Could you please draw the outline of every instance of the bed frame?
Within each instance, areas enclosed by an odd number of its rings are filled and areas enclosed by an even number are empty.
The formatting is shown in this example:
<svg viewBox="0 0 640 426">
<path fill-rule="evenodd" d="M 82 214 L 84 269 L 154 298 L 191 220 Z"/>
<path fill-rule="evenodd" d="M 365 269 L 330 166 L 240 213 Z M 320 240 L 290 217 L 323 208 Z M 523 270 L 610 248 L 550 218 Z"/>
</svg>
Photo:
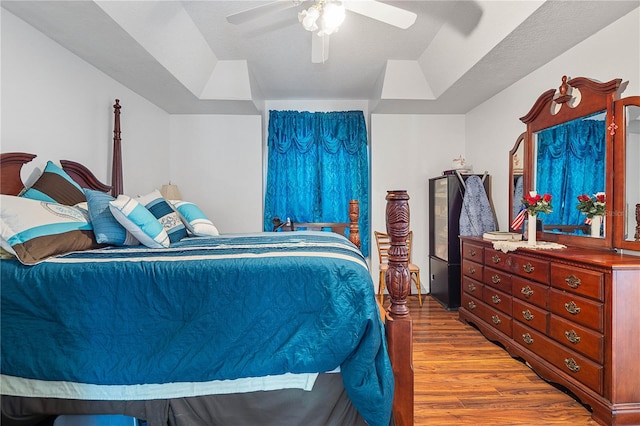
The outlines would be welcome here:
<svg viewBox="0 0 640 426">
<path fill-rule="evenodd" d="M 395 190 L 387 192 L 386 219 L 386 228 L 391 240 L 391 246 L 389 250 L 389 265 L 385 278 L 390 296 L 390 307 L 386 310 L 379 306 L 385 325 L 388 348 L 395 379 L 393 411 L 396 426 L 414 425 L 414 377 L 412 359 L 412 321 L 407 303 L 411 283 L 408 267 L 408 249 L 406 243 L 409 231 L 410 214 L 408 201 L 409 197 L 405 190 Z M 62 167 L 81 187 L 106 192 L 110 191 L 114 197 L 123 192 L 121 145 L 120 114 L 121 106 L 117 98 L 114 105 L 114 128 L 112 170 L 112 185 L 103 184 L 88 168 L 79 163 L 66 160 L 59 161 Z M 33 160 L 37 155 L 22 152 L 0 153 L 0 194 L 17 195 L 24 188 L 20 173 L 23 165 Z M 351 201 L 349 209 L 350 231 L 349 239 L 359 247 L 360 241 L 358 224 L 359 209 L 357 201 Z"/>
</svg>

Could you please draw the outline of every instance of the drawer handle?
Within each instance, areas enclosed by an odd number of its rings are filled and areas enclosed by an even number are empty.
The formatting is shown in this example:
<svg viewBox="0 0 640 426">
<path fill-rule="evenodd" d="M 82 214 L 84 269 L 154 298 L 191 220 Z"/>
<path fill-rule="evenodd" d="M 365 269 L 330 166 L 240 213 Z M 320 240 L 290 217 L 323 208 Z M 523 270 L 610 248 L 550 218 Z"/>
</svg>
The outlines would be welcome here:
<svg viewBox="0 0 640 426">
<path fill-rule="evenodd" d="M 579 372 L 581 368 L 573 358 L 568 358 L 564 360 L 566 367 L 573 372 Z"/>
<path fill-rule="evenodd" d="M 492 258 L 493 263 L 496 264 L 500 263 L 501 259 L 500 256 L 496 255 L 495 254 Z"/>
<path fill-rule="evenodd" d="M 476 271 L 474 267 L 469 267 L 468 272 L 472 275 L 474 275 Z"/>
<path fill-rule="evenodd" d="M 475 292 L 476 288 L 476 287 L 473 283 L 469 283 L 468 286 L 468 290 L 471 292 Z"/>
<path fill-rule="evenodd" d="M 501 279 L 499 275 L 496 274 L 492 276 L 491 279 L 494 284 L 499 284 L 501 281 Z"/>
<path fill-rule="evenodd" d="M 492 298 L 493 303 L 495 304 L 499 304 L 501 301 L 500 297 L 497 295 L 493 295 Z"/>
<path fill-rule="evenodd" d="M 474 249 L 470 249 L 469 253 L 471 257 L 475 257 L 476 255 L 476 251 Z"/>
<path fill-rule="evenodd" d="M 582 308 L 578 307 L 574 301 L 570 301 L 572 302 L 566 303 L 564 304 L 566 310 L 571 314 L 576 315 L 580 313 L 581 309 Z"/>
<path fill-rule="evenodd" d="M 565 281 L 570 288 L 575 289 L 579 287 L 581 283 L 581 282 L 580 278 L 576 277 L 575 275 L 571 274 L 565 278 Z"/>
<path fill-rule="evenodd" d="M 529 298 L 533 295 L 534 291 L 527 285 L 521 289 L 521 293 L 527 298 Z"/>
<path fill-rule="evenodd" d="M 526 333 L 522 335 L 524 342 L 530 345 L 534 343 L 534 340 L 529 333 Z"/>
<path fill-rule="evenodd" d="M 533 265 L 531 265 L 528 261 L 524 266 L 523 264 L 523 269 L 526 273 L 530 273 L 534 272 L 535 269 Z"/>
<path fill-rule="evenodd" d="M 493 323 L 497 325 L 501 323 L 501 322 L 500 318 L 496 315 L 493 315 L 492 318 Z"/>
<path fill-rule="evenodd" d="M 472 310 L 476 308 L 476 304 L 472 301 L 469 301 L 468 303 L 468 307 Z"/>
<path fill-rule="evenodd" d="M 522 311 L 522 314 L 525 320 L 530 321 L 534 319 L 534 315 L 528 309 L 524 311 Z"/>
<path fill-rule="evenodd" d="M 575 344 L 579 343 L 581 339 L 574 330 L 568 330 L 570 331 L 565 331 L 565 336 L 569 342 Z"/>
</svg>

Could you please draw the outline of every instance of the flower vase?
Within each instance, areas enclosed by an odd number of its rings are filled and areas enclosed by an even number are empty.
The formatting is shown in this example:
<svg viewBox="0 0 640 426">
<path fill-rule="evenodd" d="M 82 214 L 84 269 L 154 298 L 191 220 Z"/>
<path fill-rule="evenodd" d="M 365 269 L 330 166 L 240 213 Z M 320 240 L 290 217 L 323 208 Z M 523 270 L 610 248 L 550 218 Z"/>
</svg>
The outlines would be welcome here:
<svg viewBox="0 0 640 426">
<path fill-rule="evenodd" d="M 537 230 L 537 219 L 536 215 L 529 215 L 527 232 L 528 245 L 532 245 L 535 246 L 537 242 L 537 234 L 536 236 Z"/>
<path fill-rule="evenodd" d="M 594 237 L 600 237 L 601 234 L 602 216 L 596 215 L 591 218 L 591 224 L 590 222 L 591 230 L 591 236 Z"/>
</svg>

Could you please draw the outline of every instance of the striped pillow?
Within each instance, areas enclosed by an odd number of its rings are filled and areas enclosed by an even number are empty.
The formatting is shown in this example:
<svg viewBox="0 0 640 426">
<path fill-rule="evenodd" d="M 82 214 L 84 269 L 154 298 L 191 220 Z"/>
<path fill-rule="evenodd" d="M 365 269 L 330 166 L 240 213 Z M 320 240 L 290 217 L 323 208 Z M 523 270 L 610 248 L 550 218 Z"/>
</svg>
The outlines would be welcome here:
<svg viewBox="0 0 640 426">
<path fill-rule="evenodd" d="M 87 201 L 85 195 L 81 187 L 61 168 L 49 160 L 42 174 L 31 187 L 20 194 L 23 197 L 42 201 L 51 202 L 72 206 L 79 203 Z"/>
<path fill-rule="evenodd" d="M 182 222 L 179 215 L 163 197 L 158 190 L 154 190 L 154 191 L 146 195 L 138 197 L 137 200 L 140 204 L 146 207 L 163 226 L 169 237 L 171 243 L 179 241 L 187 236 L 187 232 L 185 226 Z"/>
<path fill-rule="evenodd" d="M 1 211 L 0 218 L 1 224 L 2 248 L 13 254 L 23 263 L 28 265 L 35 264 L 49 257 L 76 251 L 81 251 L 101 247 L 94 238 L 93 229 L 85 211 L 76 207 L 21 197 L 6 195 L 1 195 Z"/>
<path fill-rule="evenodd" d="M 220 233 L 213 223 L 202 211 L 198 206 L 193 203 L 184 201 L 172 201 L 172 203 L 180 215 L 189 232 L 195 236 L 216 236 Z"/>
<path fill-rule="evenodd" d="M 146 208 L 133 198 L 125 195 L 120 195 L 114 200 L 109 202 L 109 208 L 116 220 L 130 232 L 133 234 L 136 239 L 149 248 L 164 248 L 169 247 L 170 241 L 166 231 L 157 219 Z"/>
</svg>

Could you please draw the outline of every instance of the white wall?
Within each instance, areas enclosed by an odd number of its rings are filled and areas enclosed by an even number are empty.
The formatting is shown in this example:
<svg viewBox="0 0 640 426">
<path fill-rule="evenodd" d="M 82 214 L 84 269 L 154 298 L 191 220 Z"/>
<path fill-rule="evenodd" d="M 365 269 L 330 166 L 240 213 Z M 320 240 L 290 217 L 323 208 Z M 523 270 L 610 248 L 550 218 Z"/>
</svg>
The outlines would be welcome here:
<svg viewBox="0 0 640 426">
<path fill-rule="evenodd" d="M 592 78 L 603 82 L 618 78 L 628 81 L 628 85 L 622 96 L 640 95 L 640 8 L 635 10 L 522 79 L 468 113 L 466 124 L 466 156 L 476 170 L 483 169 L 489 170 L 493 176 L 493 198 L 501 231 L 508 229 L 508 154 L 519 135 L 526 130 L 526 126 L 518 118 L 527 114 L 539 96 L 545 91 L 560 86 L 562 76 Z"/>
<path fill-rule="evenodd" d="M 412 263 L 420 266 L 423 292 L 427 292 L 429 288 L 428 240 L 429 236 L 428 219 L 428 179 L 441 175 L 443 170 L 451 169 L 453 159 L 464 153 L 465 119 L 464 115 L 393 115 L 371 114 L 371 160 L 372 166 L 371 217 L 372 231 L 371 240 L 374 245 L 373 230 L 385 231 L 386 198 L 388 190 L 407 190 L 409 196 L 410 220 L 410 227 L 413 232 L 413 240 Z M 377 287 L 378 279 L 377 254 L 373 247 L 371 260 L 373 280 Z"/>
<path fill-rule="evenodd" d="M 1 15 L 2 47 L 1 152 L 22 151 L 39 155 L 26 169 L 23 180 L 37 167 L 41 168 L 47 161 L 72 160 L 87 165 L 99 179 L 106 183 L 111 181 L 111 154 L 113 135 L 113 106 L 115 98 L 119 98 L 122 106 L 122 144 L 125 192 L 133 194 L 149 192 L 167 179 L 169 163 L 168 114 L 82 60 L 3 8 Z"/>
<path fill-rule="evenodd" d="M 170 120 L 171 162 L 169 179 L 179 186 L 183 199 L 195 202 L 211 219 L 221 233 L 258 232 L 262 230 L 262 174 L 262 116 L 210 115 L 173 115 Z"/>
</svg>

